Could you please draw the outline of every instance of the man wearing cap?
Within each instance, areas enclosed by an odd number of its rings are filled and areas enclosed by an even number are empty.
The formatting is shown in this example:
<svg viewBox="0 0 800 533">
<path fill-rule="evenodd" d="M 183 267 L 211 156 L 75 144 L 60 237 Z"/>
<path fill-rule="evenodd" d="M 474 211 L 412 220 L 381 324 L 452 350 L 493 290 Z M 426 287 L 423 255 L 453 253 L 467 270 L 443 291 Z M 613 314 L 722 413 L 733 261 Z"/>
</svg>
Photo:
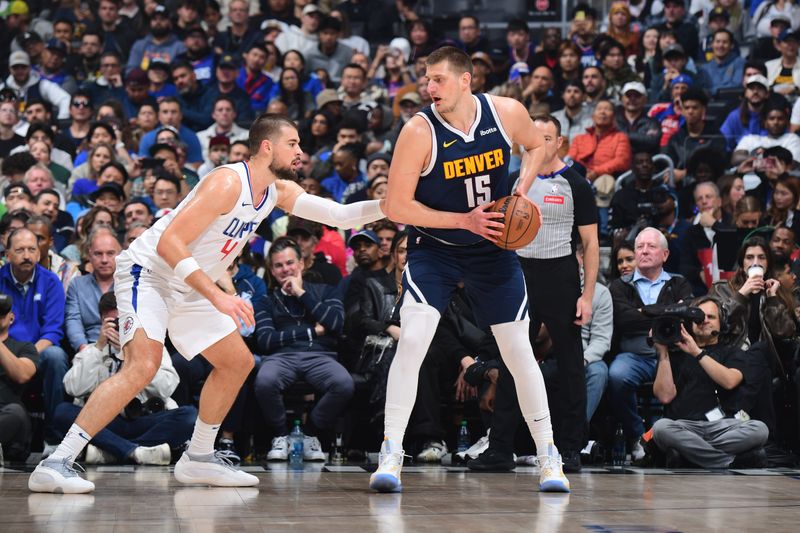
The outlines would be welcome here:
<svg viewBox="0 0 800 533">
<path fill-rule="evenodd" d="M 70 284 L 66 294 L 65 319 L 65 329 L 68 340 L 75 352 L 80 352 L 89 344 L 97 340 L 102 324 L 98 308 L 100 297 L 105 293 L 113 290 L 117 255 L 122 251 L 115 232 L 109 228 L 99 228 L 92 231 L 87 238 L 89 261 L 92 267 L 92 273 L 74 279 Z"/>
<path fill-rule="evenodd" d="M 338 268 L 330 263 L 324 252 L 316 249 L 323 234 L 323 228 L 321 224 L 296 217 L 290 216 L 287 229 L 286 236 L 295 240 L 300 247 L 303 263 L 303 278 L 308 281 L 337 286 L 342 279 L 342 275 Z"/>
<path fill-rule="evenodd" d="M 55 83 L 44 79 L 36 72 L 32 71 L 30 59 L 26 52 L 18 51 L 12 53 L 9 58 L 9 64 L 11 73 L 5 81 L 4 87 L 16 90 L 23 100 L 34 99 L 41 99 L 58 108 L 58 119 L 67 119 L 69 115 L 70 95 Z"/>
<path fill-rule="evenodd" d="M 338 417 L 344 410 L 354 391 L 353 378 L 337 360 L 336 345 L 344 324 L 344 311 L 339 287 L 305 281 L 302 276 L 303 266 L 301 249 L 292 239 L 280 238 L 271 244 L 267 258 L 273 285 L 267 296 L 254 302 L 257 352 L 264 355 L 254 383 L 255 396 L 261 407 L 266 424 L 275 435 L 267 460 L 287 460 L 289 455 L 288 428 L 282 394 L 284 390 L 302 378 L 315 389 L 318 401 L 311 411 L 303 428 L 305 435 L 303 450 L 304 460 L 325 461 L 318 436 L 332 429 Z"/>
<path fill-rule="evenodd" d="M 244 126 L 248 126 L 254 120 L 254 113 L 247 93 L 236 84 L 236 81 L 239 69 L 239 62 L 233 55 L 225 54 L 219 58 L 214 72 L 216 81 L 211 87 L 210 97 L 214 101 L 221 96 L 225 96 L 229 98 L 234 102 L 236 111 L 237 123 Z"/>
<path fill-rule="evenodd" d="M 481 34 L 480 22 L 476 16 L 472 15 L 462 15 L 458 22 L 458 36 L 457 45 L 469 55 L 472 56 L 476 53 L 481 52 L 486 53 L 491 49 L 487 38 Z"/>
<path fill-rule="evenodd" d="M 172 25 L 167 8 L 162 5 L 157 5 L 152 13 L 149 24 L 150 34 L 136 41 L 131 49 L 126 69 L 126 73 L 136 67 L 146 70 L 154 58 L 159 58 L 168 64 L 180 54 L 186 51 L 184 43 L 177 38 L 172 31 Z"/>
<path fill-rule="evenodd" d="M 559 121 L 563 137 L 565 139 L 566 149 L 570 145 L 576 136 L 584 133 L 592 124 L 591 110 L 586 107 L 585 102 L 586 96 L 584 86 L 579 80 L 566 82 L 561 96 L 564 103 L 564 108 L 550 114 Z M 565 155 L 565 153 L 559 155 Z"/>
<path fill-rule="evenodd" d="M 225 135 L 217 135 L 210 138 L 206 155 L 206 161 L 201 165 L 197 172 L 200 179 L 218 166 L 227 163 L 231 142 Z"/>
<path fill-rule="evenodd" d="M 63 380 L 68 364 L 67 354 L 59 347 L 63 334 L 65 299 L 62 285 L 58 277 L 39 265 L 39 249 L 36 237 L 29 229 L 19 228 L 9 234 L 6 253 L 8 261 L 0 270 L 0 293 L 7 294 L 13 297 L 14 322 L 9 329 L 11 336 L 18 340 L 33 343 L 40 356 L 38 371 L 42 373 L 45 417 L 45 443 L 57 442 L 59 437 L 51 425 L 55 408 L 63 399 L 64 390 Z"/>
<path fill-rule="evenodd" d="M 675 32 L 678 42 L 682 43 L 686 54 L 690 58 L 694 59 L 698 57 L 698 51 L 700 42 L 698 29 L 696 23 L 691 19 L 686 17 L 687 12 L 685 0 L 664 0 L 664 15 L 665 21 L 658 28 L 660 32 L 667 30 Z"/>
<path fill-rule="evenodd" d="M 18 36 L 17 41 L 20 50 L 28 54 L 32 67 L 37 68 L 41 62 L 41 55 L 45 47 L 44 42 L 40 34 L 34 31 L 27 31 Z"/>
<path fill-rule="evenodd" d="M 773 17 L 768 26 L 768 34 L 764 36 L 759 36 L 748 58 L 752 60 L 759 59 L 763 62 L 778 58 L 780 57 L 780 44 L 778 37 L 783 31 L 791 28 L 792 20 L 786 15 L 780 14 Z"/>
<path fill-rule="evenodd" d="M 765 133 L 761 125 L 760 113 L 769 95 L 769 83 L 766 77 L 759 75 L 751 76 L 745 80 L 744 98 L 740 105 L 731 111 L 719 129 L 726 139 L 727 152 L 733 152 L 736 145 L 745 135 L 750 134 L 764 135 Z M 798 109 L 798 127 L 800 130 L 800 109 L 796 104 L 794 109 Z M 742 116 L 747 117 L 746 124 L 742 121 Z"/>
<path fill-rule="evenodd" d="M 713 57 L 710 61 L 701 66 L 700 70 L 707 82 L 707 89 L 712 95 L 721 89 L 739 87 L 741 83 L 745 60 L 733 51 L 735 43 L 732 32 L 726 29 L 719 29 L 712 34 L 711 48 Z"/>
<path fill-rule="evenodd" d="M 778 38 L 781 57 L 766 62 L 767 75 L 772 91 L 776 93 L 781 94 L 794 101 L 800 86 L 800 61 L 798 61 L 798 48 L 800 44 L 800 34 L 788 29 L 782 32 Z"/>
<path fill-rule="evenodd" d="M 292 49 L 297 50 L 304 54 L 308 50 L 315 47 L 318 43 L 317 31 L 320 25 L 323 15 L 318 6 L 312 3 L 307 3 L 302 10 L 300 20 L 300 26 L 290 25 L 276 37 L 274 43 L 282 53 Z"/>
<path fill-rule="evenodd" d="M 380 277 L 388 275 L 380 256 L 380 239 L 373 230 L 363 230 L 352 235 L 346 244 L 352 249 L 354 258 L 357 266 L 350 275 L 344 299 L 345 308 L 349 316 L 358 306 L 361 297 L 364 293 L 367 278 L 376 276 Z"/>
<path fill-rule="evenodd" d="M 736 146 L 732 158 L 732 163 L 737 165 L 750 158 L 755 158 L 759 149 L 764 149 L 776 146 L 781 146 L 791 152 L 795 166 L 800 162 L 800 138 L 795 134 L 789 132 L 789 104 L 785 98 L 774 98 L 767 101 L 762 112 L 762 126 L 766 131 L 766 135 L 751 134 L 745 135 Z"/>
<path fill-rule="evenodd" d="M 121 16 L 119 12 L 121 5 L 121 0 L 100 0 L 97 12 L 98 21 L 95 24 L 95 29 L 101 34 L 104 44 L 104 51 L 114 51 L 123 56 L 127 55 L 131 48 L 137 37 L 132 26 L 128 23 L 128 19 Z"/>
<path fill-rule="evenodd" d="M 622 89 L 621 98 L 621 104 L 616 109 L 616 123 L 619 130 L 627 134 L 634 153 L 639 150 L 647 150 L 653 153 L 658 152 L 661 135 L 661 125 L 654 119 L 646 115 L 644 111 L 647 100 L 647 92 L 643 83 L 636 81 L 625 83 Z"/>
<path fill-rule="evenodd" d="M 259 40 L 259 32 L 250 28 L 248 24 L 249 18 L 250 6 L 247 0 L 231 0 L 228 6 L 228 10 L 227 15 L 231 25 L 224 31 L 217 33 L 214 39 L 214 46 L 216 54 L 230 54 L 237 58 L 249 50 L 252 45 Z"/>
<path fill-rule="evenodd" d="M 6 72 L 9 66 L 7 60 L 11 51 L 11 44 L 16 38 L 20 34 L 26 31 L 30 22 L 29 9 L 27 3 L 21 0 L 12 0 L 7 6 L 4 17 L 0 17 L 0 72 Z"/>
<path fill-rule="evenodd" d="M 325 70 L 333 83 L 341 83 L 341 75 L 345 66 L 350 63 L 353 53 L 351 48 L 338 41 L 341 31 L 341 22 L 333 17 L 325 16 L 320 23 L 318 31 L 318 45 L 307 50 L 306 59 L 306 71 L 313 72 L 319 69 Z"/>
<path fill-rule="evenodd" d="M 72 95 L 78 88 L 76 80 L 66 71 L 64 67 L 67 54 L 67 47 L 63 42 L 52 37 L 48 42 L 42 54 L 41 67 L 36 70 L 43 79 L 53 82 Z"/>
<path fill-rule="evenodd" d="M 187 61 L 191 64 L 198 82 L 206 86 L 210 86 L 214 80 L 214 74 L 215 56 L 209 44 L 209 38 L 207 33 L 201 26 L 197 25 L 189 28 L 185 31 L 184 42 L 187 51 L 178 55 L 177 59 L 183 61 Z"/>
<path fill-rule="evenodd" d="M 152 104 L 157 107 L 156 100 L 148 94 L 149 86 L 149 81 L 146 72 L 137 66 L 129 72 L 125 78 L 124 87 L 124 94 L 120 99 L 127 117 L 132 118 L 137 117 L 139 110 L 143 104 L 148 103 Z"/>
<path fill-rule="evenodd" d="M 12 308 L 13 300 L 11 296 L 0 293 L 0 445 L 7 460 L 24 462 L 29 454 L 32 431 L 30 418 L 23 404 L 22 398 L 25 384 L 29 382 L 36 373 L 39 355 L 34 345 L 29 342 L 20 342 L 9 335 L 9 329 L 15 318 Z"/>
<path fill-rule="evenodd" d="M 23 183 L 11 183 L 5 186 L 3 200 L 7 212 L 12 212 L 21 209 L 31 212 L 33 209 L 33 196 L 28 186 Z"/>
<path fill-rule="evenodd" d="M 669 100 L 670 96 L 670 90 L 675 79 L 681 77 L 686 82 L 695 87 L 703 88 L 703 83 L 700 75 L 687 70 L 688 61 L 689 59 L 682 45 L 676 43 L 668 46 L 664 49 L 663 54 L 664 67 L 663 71 L 656 74 L 651 81 L 650 88 L 650 100 L 653 102 L 663 102 Z"/>
<path fill-rule="evenodd" d="M 648 116 L 656 119 L 661 125 L 662 134 L 660 144 L 661 148 L 666 147 L 670 137 L 676 132 L 684 122 L 680 107 L 680 96 L 688 90 L 692 84 L 692 80 L 690 76 L 683 74 L 674 78 L 670 84 L 670 101 L 658 103 L 652 106 L 648 112 Z"/>
</svg>

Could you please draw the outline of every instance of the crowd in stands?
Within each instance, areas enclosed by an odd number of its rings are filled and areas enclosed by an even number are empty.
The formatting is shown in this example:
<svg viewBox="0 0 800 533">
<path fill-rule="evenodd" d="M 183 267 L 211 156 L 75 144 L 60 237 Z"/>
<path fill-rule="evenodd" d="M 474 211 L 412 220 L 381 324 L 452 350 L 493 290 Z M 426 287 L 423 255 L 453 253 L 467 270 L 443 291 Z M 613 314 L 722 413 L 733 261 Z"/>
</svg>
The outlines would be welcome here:
<svg viewBox="0 0 800 533">
<path fill-rule="evenodd" d="M 248 126 L 262 112 L 287 114 L 297 125 L 304 153 L 297 177 L 305 192 L 345 203 L 385 197 L 393 149 L 403 124 L 432 101 L 426 87 L 425 58 L 440 45 L 458 46 L 473 59 L 472 91 L 515 98 L 533 115 L 552 114 L 565 140 L 560 155 L 592 183 L 605 256 L 591 323 L 582 328 L 588 395 L 585 437 L 607 446 L 621 426 L 634 462 L 651 465 L 661 453 L 669 461 L 724 468 L 753 450 L 756 463 L 793 464 L 798 446 L 798 344 L 800 248 L 800 4 L 795 0 L 639 0 L 569 4 L 569 28 L 537 27 L 524 18 L 504 18 L 505 31 L 494 34 L 471 13 L 447 20 L 426 19 L 414 0 L 90 0 L 4 0 L 0 5 L 0 245 L 0 439 L 6 459 L 17 460 L 58 443 L 88 394 L 122 365 L 113 277 L 116 255 L 173 208 L 215 167 L 249 159 Z M 286 460 L 291 417 L 303 418 L 306 460 L 324 460 L 336 435 L 354 460 L 380 444 L 386 377 L 400 331 L 399 309 L 407 245 L 406 231 L 387 219 L 349 233 L 292 217 L 276 209 L 218 285 L 253 302 L 256 328 L 242 331 L 257 363 L 223 425 L 218 446 L 234 458 Z M 474 458 L 485 448 L 502 364 L 491 334 L 474 326 L 473 302 L 461 291 L 454 296 L 422 368 L 417 401 L 406 436 L 406 449 L 420 461 L 439 461 L 455 446 L 458 423 L 468 419 L 475 446 L 465 455 Z M 186 360 L 168 344 L 157 377 L 87 448 L 86 463 L 166 464 L 191 435 L 201 385 L 211 369 L 201 356 Z M 685 326 L 688 334 L 668 349 L 649 341 L 654 321 L 642 308 L 701 299 L 706 321 Z M 547 330 L 531 335 L 550 392 L 557 387 Z M 694 442 L 695 424 L 731 421 L 721 442 Z M 521 166 L 521 149 L 511 151 L 511 171 Z M 532 443 L 517 442 L 518 455 L 530 454 Z"/>
</svg>

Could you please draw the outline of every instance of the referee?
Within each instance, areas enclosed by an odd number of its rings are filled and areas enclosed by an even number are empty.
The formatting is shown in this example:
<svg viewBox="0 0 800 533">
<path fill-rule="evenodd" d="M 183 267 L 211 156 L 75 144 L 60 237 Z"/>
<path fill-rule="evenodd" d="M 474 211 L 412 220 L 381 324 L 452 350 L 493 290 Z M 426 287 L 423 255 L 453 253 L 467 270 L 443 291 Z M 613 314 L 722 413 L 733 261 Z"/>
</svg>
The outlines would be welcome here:
<svg viewBox="0 0 800 533">
<path fill-rule="evenodd" d="M 584 446 L 586 419 L 586 391 L 581 329 L 591 318 L 593 294 L 599 266 L 599 246 L 597 232 L 597 211 L 591 186 L 585 178 L 557 156 L 563 141 L 558 120 L 548 114 L 531 117 L 544 134 L 547 157 L 527 196 L 542 209 L 543 223 L 535 240 L 527 246 L 517 251 L 525 276 L 531 314 L 530 333 L 532 345 L 543 322 L 552 340 L 557 366 L 557 396 L 550 403 L 555 443 L 562 455 L 565 472 L 580 472 L 580 451 Z M 477 459 L 470 462 L 469 467 L 475 470 L 507 470 L 513 468 L 513 452 L 514 434 L 521 420 L 513 379 L 508 371 L 502 366 L 497 386 L 489 448 Z M 577 238 L 582 241 L 585 257 L 584 268 L 585 282 L 582 294 L 579 268 L 575 254 Z"/>
</svg>

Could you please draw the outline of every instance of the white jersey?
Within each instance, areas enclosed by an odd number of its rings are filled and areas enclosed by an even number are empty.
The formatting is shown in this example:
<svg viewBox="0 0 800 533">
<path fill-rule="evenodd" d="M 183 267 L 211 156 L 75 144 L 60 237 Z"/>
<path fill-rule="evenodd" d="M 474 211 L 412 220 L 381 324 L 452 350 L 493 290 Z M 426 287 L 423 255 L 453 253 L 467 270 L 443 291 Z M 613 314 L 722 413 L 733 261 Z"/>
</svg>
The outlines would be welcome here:
<svg viewBox="0 0 800 533">
<path fill-rule="evenodd" d="M 239 197 L 231 210 L 218 218 L 194 241 L 187 247 L 201 268 L 212 280 L 217 281 L 240 253 L 252 234 L 275 206 L 277 201 L 277 191 L 274 182 L 268 189 L 263 198 L 256 199 L 251 188 L 250 168 L 246 161 L 222 166 L 236 172 L 240 179 L 241 189 Z M 121 256 L 127 255 L 131 262 L 153 272 L 169 281 L 170 285 L 184 292 L 191 290 L 184 282 L 176 277 L 172 269 L 156 251 L 158 243 L 164 231 L 174 218 L 196 194 L 199 187 L 195 187 L 179 205 L 136 239 Z"/>
</svg>

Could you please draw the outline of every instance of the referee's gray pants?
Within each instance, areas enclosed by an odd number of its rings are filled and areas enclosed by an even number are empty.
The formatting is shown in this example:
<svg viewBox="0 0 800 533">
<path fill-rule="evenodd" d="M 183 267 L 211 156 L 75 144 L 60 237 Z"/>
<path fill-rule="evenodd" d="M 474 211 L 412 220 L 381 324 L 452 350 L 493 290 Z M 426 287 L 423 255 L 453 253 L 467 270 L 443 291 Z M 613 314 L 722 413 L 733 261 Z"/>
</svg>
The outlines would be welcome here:
<svg viewBox="0 0 800 533">
<path fill-rule="evenodd" d="M 662 418 L 653 425 L 653 439 L 663 452 L 670 448 L 676 449 L 684 458 L 699 466 L 706 468 L 727 468 L 733 461 L 736 455 L 761 447 L 767 440 L 769 431 L 763 422 L 755 420 L 743 421 L 732 418 L 726 418 L 714 421 L 673 420 Z"/>
</svg>

